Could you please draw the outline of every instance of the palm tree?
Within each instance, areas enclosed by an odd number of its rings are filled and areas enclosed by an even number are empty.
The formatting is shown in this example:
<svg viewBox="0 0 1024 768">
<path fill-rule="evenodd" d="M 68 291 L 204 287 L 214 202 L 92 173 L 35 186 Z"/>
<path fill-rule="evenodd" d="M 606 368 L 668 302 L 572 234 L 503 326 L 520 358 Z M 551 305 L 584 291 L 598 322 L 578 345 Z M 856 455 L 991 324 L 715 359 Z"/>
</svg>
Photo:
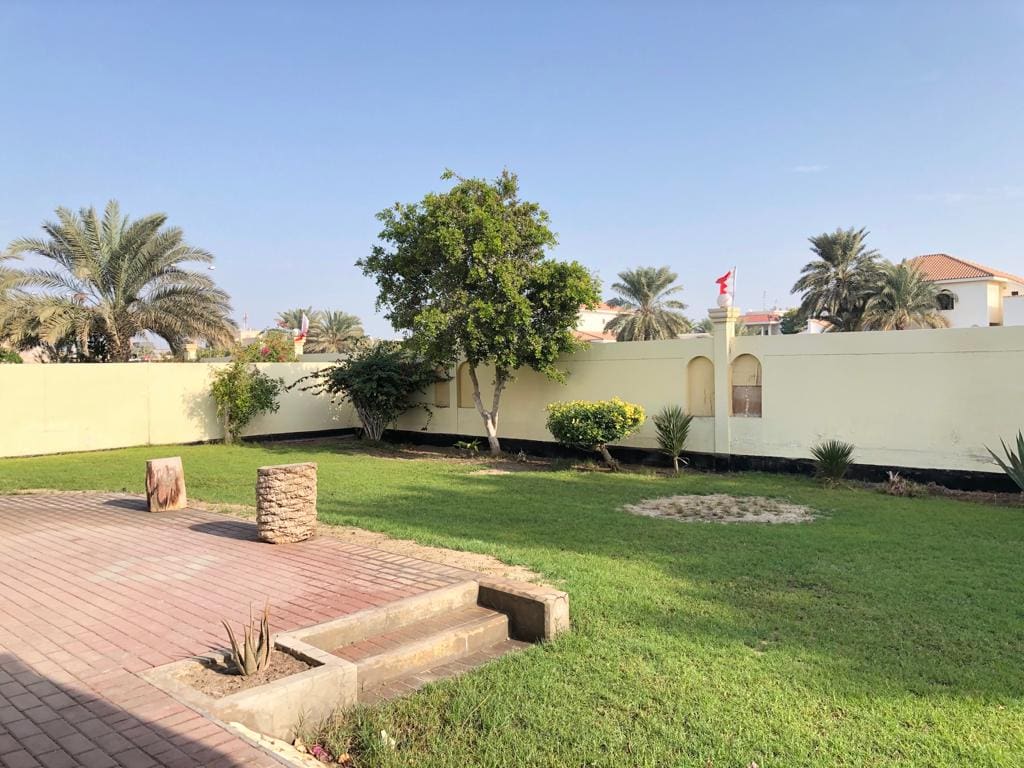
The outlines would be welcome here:
<svg viewBox="0 0 1024 768">
<path fill-rule="evenodd" d="M 687 307 L 682 301 L 665 298 L 682 291 L 682 285 L 674 285 L 678 276 L 666 266 L 661 268 L 643 267 L 618 273 L 619 281 L 612 284 L 612 288 L 618 295 L 608 303 L 612 306 L 623 308 L 628 311 L 610 320 L 605 326 L 605 331 L 616 333 L 618 341 L 642 341 L 675 338 L 690 330 L 690 322 L 681 312 Z"/>
<path fill-rule="evenodd" d="M 360 320 L 357 316 L 341 311 L 328 311 L 321 312 L 317 336 L 310 350 L 312 352 L 339 353 L 350 348 L 354 340 L 364 335 Z"/>
<path fill-rule="evenodd" d="M 801 276 L 791 291 L 802 294 L 800 312 L 806 317 L 830 321 L 836 331 L 853 331 L 859 329 L 866 302 L 875 291 L 879 277 L 879 254 L 877 250 L 867 248 L 865 242 L 868 232 L 863 228 L 850 230 L 841 229 L 810 238 L 811 248 L 817 258 L 803 267 Z"/>
<path fill-rule="evenodd" d="M 10 255 L 35 254 L 52 263 L 51 268 L 26 270 L 24 284 L 38 290 L 18 292 L 11 303 L 10 320 L 15 341 L 35 340 L 54 346 L 74 341 L 83 355 L 89 355 L 90 338 L 105 345 L 112 361 L 129 361 L 133 338 L 146 330 L 164 339 L 174 351 L 180 351 L 189 339 L 202 339 L 211 344 L 228 344 L 236 327 L 230 317 L 229 295 L 215 285 L 208 275 L 185 267 L 192 262 L 209 264 L 214 260 L 210 252 L 185 244 L 181 228 L 165 227 L 167 216 L 158 212 L 133 221 L 121 214 L 118 202 L 111 200 L 100 218 L 93 207 L 80 209 L 77 214 L 66 208 L 56 209 L 57 221 L 42 224 L 47 238 L 21 238 L 10 244 Z"/>
<path fill-rule="evenodd" d="M 11 255 L 0 253 L 0 342 L 4 342 L 8 335 L 9 327 L 9 314 L 16 295 L 15 291 L 25 283 L 26 277 L 23 272 L 5 265 L 4 262 L 16 258 Z"/>
<path fill-rule="evenodd" d="M 862 326 L 865 330 L 904 330 L 910 328 L 940 328 L 949 326 L 948 320 L 940 314 L 938 306 L 939 288 L 923 274 L 917 266 L 904 262 L 895 265 L 889 264 L 883 266 L 878 292 L 868 300 L 863 317 Z"/>
</svg>

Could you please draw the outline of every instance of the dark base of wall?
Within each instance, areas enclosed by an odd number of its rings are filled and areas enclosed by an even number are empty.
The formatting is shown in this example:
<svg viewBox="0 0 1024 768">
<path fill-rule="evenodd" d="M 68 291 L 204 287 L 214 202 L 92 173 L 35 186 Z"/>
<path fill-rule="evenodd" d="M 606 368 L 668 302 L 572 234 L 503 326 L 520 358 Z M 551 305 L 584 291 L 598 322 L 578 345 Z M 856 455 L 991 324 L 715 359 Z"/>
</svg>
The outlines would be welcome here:
<svg viewBox="0 0 1024 768">
<path fill-rule="evenodd" d="M 957 490 L 1015 493 L 1020 489 L 1003 473 L 854 464 L 850 472 L 851 479 L 875 482 L 884 482 L 889 471 L 899 472 L 902 477 L 922 484 L 933 483 Z M 814 468 L 812 460 L 739 455 L 724 456 L 702 453 L 685 453 L 690 468 L 712 472 L 755 471 L 813 476 Z M 598 454 L 571 449 L 552 442 L 506 438 L 500 438 L 505 452 L 515 453 L 521 451 L 531 455 L 549 458 L 584 458 L 599 459 Z M 486 439 L 473 436 L 398 430 L 389 430 L 383 439 L 390 442 L 448 446 L 459 440 L 477 439 L 486 451 Z M 625 447 L 615 447 L 614 456 L 625 462 L 644 466 L 661 467 L 671 466 L 668 458 L 654 450 Z M 326 435 L 318 431 L 311 436 Z"/>
<path fill-rule="evenodd" d="M 302 440 L 349 436 L 355 436 L 361 431 L 357 428 L 351 427 L 326 430 L 321 430 L 246 436 L 240 439 L 244 442 L 274 442 L 292 440 Z"/>
</svg>

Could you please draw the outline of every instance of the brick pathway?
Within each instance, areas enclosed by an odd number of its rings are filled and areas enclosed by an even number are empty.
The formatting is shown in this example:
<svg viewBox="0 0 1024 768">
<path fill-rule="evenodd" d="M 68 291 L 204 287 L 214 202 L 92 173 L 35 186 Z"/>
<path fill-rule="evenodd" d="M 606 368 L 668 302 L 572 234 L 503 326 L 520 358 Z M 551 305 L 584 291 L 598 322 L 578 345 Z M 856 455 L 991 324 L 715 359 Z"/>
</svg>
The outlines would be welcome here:
<svg viewBox="0 0 1024 768">
<path fill-rule="evenodd" d="M 292 630 L 471 577 L 468 572 L 325 538 L 289 545 L 270 545 L 256 541 L 254 524 L 196 510 L 149 515 L 138 497 L 110 494 L 0 495 L 0 764 L 6 768 L 194 766 L 278 766 L 278 761 L 145 682 L 137 673 L 152 667 L 225 647 L 221 618 L 238 623 L 247 620 L 250 602 L 257 611 L 270 598 L 272 631 Z"/>
</svg>

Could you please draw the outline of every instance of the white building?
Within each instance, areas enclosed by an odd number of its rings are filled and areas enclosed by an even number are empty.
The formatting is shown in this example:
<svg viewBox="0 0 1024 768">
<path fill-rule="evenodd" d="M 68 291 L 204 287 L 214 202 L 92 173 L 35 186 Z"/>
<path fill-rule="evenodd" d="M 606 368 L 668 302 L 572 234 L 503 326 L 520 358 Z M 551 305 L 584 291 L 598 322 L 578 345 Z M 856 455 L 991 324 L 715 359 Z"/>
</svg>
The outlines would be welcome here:
<svg viewBox="0 0 1024 768">
<path fill-rule="evenodd" d="M 949 255 L 940 253 L 914 257 L 908 261 L 917 266 L 926 277 L 938 284 L 940 288 L 940 310 L 952 327 L 974 327 L 1012 325 L 1024 325 L 1024 278 Z"/>
<path fill-rule="evenodd" d="M 593 309 L 581 307 L 579 317 L 574 335 L 581 340 L 596 343 L 616 342 L 616 334 L 605 332 L 605 327 L 608 322 L 626 311 L 622 309 L 611 306 L 606 303 L 600 303 Z"/>
<path fill-rule="evenodd" d="M 744 327 L 748 333 L 758 335 L 781 335 L 782 331 L 781 327 L 782 313 L 777 310 L 765 310 L 757 312 L 746 312 L 741 318 Z"/>
</svg>

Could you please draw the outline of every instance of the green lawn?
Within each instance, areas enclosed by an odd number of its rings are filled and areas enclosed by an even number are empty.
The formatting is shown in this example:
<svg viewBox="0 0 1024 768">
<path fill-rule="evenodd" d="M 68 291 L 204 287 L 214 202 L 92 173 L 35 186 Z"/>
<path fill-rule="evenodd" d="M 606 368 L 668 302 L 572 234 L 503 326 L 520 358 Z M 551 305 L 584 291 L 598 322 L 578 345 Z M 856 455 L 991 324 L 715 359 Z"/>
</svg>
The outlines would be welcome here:
<svg viewBox="0 0 1024 768">
<path fill-rule="evenodd" d="M 790 768 L 794 766 L 1018 766 L 1024 750 L 1024 511 L 941 499 L 899 499 L 864 490 L 824 490 L 810 480 L 759 474 L 660 476 L 564 472 L 470 475 L 467 465 L 371 457 L 325 444 L 268 446 L 154 448 L 0 461 L 0 492 L 40 487 L 142 491 L 143 459 L 175 453 L 183 455 L 190 495 L 204 500 L 252 504 L 256 466 L 312 459 L 318 462 L 322 520 L 361 526 L 428 543 L 482 552 L 535 569 L 571 593 L 573 633 L 386 707 L 353 715 L 334 732 L 335 745 L 349 743 L 361 766 L 662 766 Z M 634 517 L 619 511 L 623 503 L 679 492 L 780 495 L 825 513 L 813 524 L 790 526 L 690 524 Z M 382 728 L 399 740 L 395 752 L 378 744 Z"/>
</svg>

